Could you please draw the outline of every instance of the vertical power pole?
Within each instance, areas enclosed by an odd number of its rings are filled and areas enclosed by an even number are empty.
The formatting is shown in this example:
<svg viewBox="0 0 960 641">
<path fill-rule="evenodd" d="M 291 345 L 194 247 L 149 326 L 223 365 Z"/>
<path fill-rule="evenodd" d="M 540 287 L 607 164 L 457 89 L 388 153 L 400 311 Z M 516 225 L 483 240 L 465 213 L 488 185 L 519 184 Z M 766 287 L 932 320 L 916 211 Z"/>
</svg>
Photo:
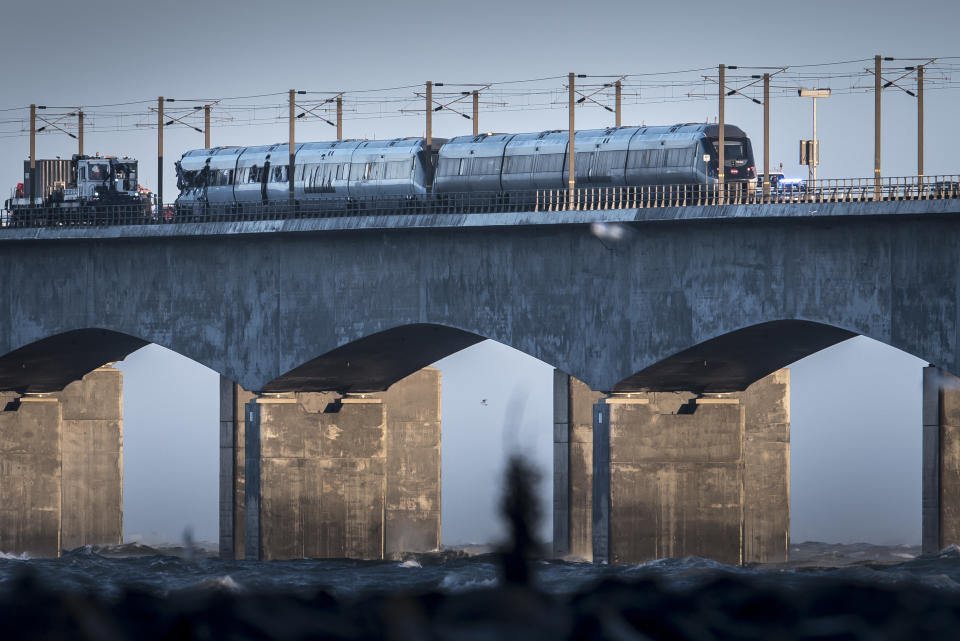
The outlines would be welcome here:
<svg viewBox="0 0 960 641">
<path fill-rule="evenodd" d="M 342 120 L 343 102 L 342 95 L 336 97 L 336 120 L 337 140 L 343 140 L 342 125 Z"/>
<path fill-rule="evenodd" d="M 211 144 L 210 117 L 210 105 L 208 104 L 203 106 L 204 116 L 204 144 L 206 149 L 211 148 Z"/>
<path fill-rule="evenodd" d="M 571 72 L 568 76 L 569 99 L 568 103 L 569 119 L 568 166 L 568 194 L 569 206 L 573 206 L 574 202 L 575 182 L 575 79 L 575 74 Z"/>
<path fill-rule="evenodd" d="M 84 153 L 84 114 L 82 109 L 77 111 L 78 121 L 78 153 L 81 157 Z"/>
<path fill-rule="evenodd" d="M 881 191 L 881 94 L 882 90 L 881 77 L 881 55 L 875 56 L 875 69 L 874 73 L 875 79 L 875 154 L 874 164 L 875 186 L 875 199 L 879 200 Z"/>
<path fill-rule="evenodd" d="M 429 152 L 432 144 L 432 114 L 433 110 L 432 103 L 432 89 L 433 85 L 432 81 L 427 81 L 426 84 L 426 134 L 426 146 Z"/>
<path fill-rule="evenodd" d="M 295 99 L 296 91 L 290 88 L 289 93 L 289 161 L 287 175 L 289 188 L 288 193 L 291 207 L 294 203 L 294 173 L 295 139 Z"/>
<path fill-rule="evenodd" d="M 472 113 L 473 127 L 473 135 L 475 136 L 479 134 L 479 124 L 478 120 L 479 112 L 479 94 L 478 90 L 473 90 L 472 95 L 473 109 Z"/>
<path fill-rule="evenodd" d="M 924 175 L 924 112 L 923 95 L 924 73 L 924 67 L 921 65 L 917 67 L 917 94 L 918 116 L 918 176 L 921 181 Z"/>
<path fill-rule="evenodd" d="M 161 95 L 158 99 L 158 163 L 157 167 L 158 175 L 157 195 L 158 201 L 158 215 L 161 213 L 163 204 L 163 140 L 164 118 L 164 99 Z"/>
<path fill-rule="evenodd" d="M 764 176 L 762 188 L 764 197 L 769 196 L 770 192 L 770 172 L 769 161 L 770 139 L 770 95 L 769 91 L 770 87 L 770 73 L 763 73 L 763 92 L 764 96 L 763 101 L 764 110 L 763 117 L 763 134 L 764 138 L 763 155 L 763 164 Z"/>
<path fill-rule="evenodd" d="M 622 80 L 617 80 L 615 84 L 615 126 L 619 128 L 622 124 Z"/>
<path fill-rule="evenodd" d="M 29 175 L 30 183 L 29 194 L 31 207 L 34 204 L 36 195 L 36 139 L 36 105 L 31 103 L 30 108 L 30 171 Z"/>
<path fill-rule="evenodd" d="M 725 74 L 726 66 L 720 63 L 719 68 L 719 114 L 718 149 L 718 184 L 723 185 L 725 181 L 725 131 L 724 127 L 725 119 Z"/>
<path fill-rule="evenodd" d="M 815 96 L 812 100 L 812 115 L 813 119 L 812 136 L 812 146 L 809 152 L 810 158 L 808 158 L 809 162 L 809 189 L 815 189 L 815 183 L 817 174 L 816 169 L 819 155 L 818 152 L 817 125 L 817 113 L 816 108 L 817 100 Z"/>
</svg>

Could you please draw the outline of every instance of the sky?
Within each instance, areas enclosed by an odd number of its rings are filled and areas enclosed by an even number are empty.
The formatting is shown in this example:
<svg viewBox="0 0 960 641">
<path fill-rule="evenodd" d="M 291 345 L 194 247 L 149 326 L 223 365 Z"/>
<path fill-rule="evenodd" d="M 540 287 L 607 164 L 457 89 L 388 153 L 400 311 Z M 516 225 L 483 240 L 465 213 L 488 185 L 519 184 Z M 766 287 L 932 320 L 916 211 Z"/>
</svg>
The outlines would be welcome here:
<svg viewBox="0 0 960 641">
<path fill-rule="evenodd" d="M 545 79 L 537 83 L 497 85 L 485 95 L 479 123 L 482 131 L 531 131 L 567 127 L 563 85 L 567 72 L 588 74 L 585 85 L 629 74 L 624 124 L 665 124 L 714 120 L 718 111 L 712 80 L 670 92 L 669 100 L 657 101 L 656 72 L 703 69 L 683 77 L 713 74 L 718 63 L 748 67 L 792 67 L 791 84 L 831 85 L 835 95 L 819 102 L 820 178 L 865 177 L 873 174 L 873 95 L 856 87 L 871 83 L 857 74 L 877 54 L 899 58 L 889 66 L 915 64 L 908 59 L 960 55 L 954 33 L 960 10 L 954 1 L 881 2 L 823 1 L 729 9 L 712 2 L 654 3 L 602 0 L 591 2 L 366 2 L 362 3 L 217 1 L 152 3 L 99 0 L 68 4 L 40 0 L 6 6 L 0 29 L 0 68 L 6 81 L 0 97 L 0 196 L 6 196 L 21 179 L 28 148 L 24 108 L 31 103 L 47 105 L 49 115 L 82 106 L 88 113 L 87 152 L 137 157 L 141 164 L 141 184 L 156 190 L 156 131 L 149 108 L 160 94 L 188 106 L 236 96 L 214 105 L 213 145 L 245 145 L 286 141 L 287 125 L 279 118 L 288 88 L 314 92 L 380 90 L 351 94 L 343 134 L 354 138 L 423 135 L 424 127 L 416 86 L 428 80 L 451 85 Z M 802 360 L 793 367 L 792 531 L 795 540 L 914 542 L 919 541 L 920 360 L 861 337 Z M 190 524 L 199 538 L 216 539 L 217 374 L 158 347 L 147 347 L 125 360 L 125 527 L 127 535 L 175 537 Z M 500 466 L 514 447 L 529 453 L 550 478 L 550 366 L 488 341 L 438 363 L 444 374 L 444 541 L 450 543 L 490 539 L 499 531 L 494 511 Z M 916 174 L 916 101 L 894 87 L 883 94 L 883 173 L 889 177 Z M 810 100 L 780 94 L 771 101 L 771 161 L 791 175 L 807 174 L 797 162 L 797 141 L 811 136 Z M 958 89 L 931 89 L 926 93 L 926 174 L 957 172 L 954 115 Z M 201 133 L 176 125 L 165 130 L 165 197 L 175 196 L 174 159 L 204 143 Z M 727 100 L 726 119 L 751 134 L 760 161 L 763 108 L 735 95 Z M 503 404 L 520 388 L 526 395 L 525 419 L 519 434 L 504 430 Z M 38 157 L 70 156 L 76 143 L 61 133 L 38 135 Z M 472 123 L 449 111 L 434 116 L 434 136 L 470 134 Z M 577 111 L 578 128 L 612 125 L 612 114 L 589 102 Z M 298 123 L 297 140 L 330 140 L 334 129 L 317 118 Z M 527 99 L 507 92 L 549 87 L 553 93 Z M 407 99 L 376 106 L 371 102 L 400 93 Z M 257 105 L 257 112 L 226 109 L 227 105 Z M 845 66 L 798 66 L 856 60 Z M 549 481 L 542 490 L 549 517 Z M 478 397 L 495 400 L 478 411 Z M 304 101 L 330 94 L 309 93 Z"/>
</svg>

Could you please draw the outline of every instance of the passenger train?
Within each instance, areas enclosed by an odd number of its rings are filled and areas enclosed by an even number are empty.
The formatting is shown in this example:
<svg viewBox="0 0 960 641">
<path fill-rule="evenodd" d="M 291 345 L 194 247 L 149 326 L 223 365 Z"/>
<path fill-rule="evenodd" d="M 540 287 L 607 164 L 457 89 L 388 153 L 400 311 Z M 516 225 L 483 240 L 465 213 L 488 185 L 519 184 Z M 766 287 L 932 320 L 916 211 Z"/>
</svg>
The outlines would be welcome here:
<svg viewBox="0 0 960 641">
<path fill-rule="evenodd" d="M 515 203 L 539 190 L 567 188 L 568 132 L 555 130 L 536 133 L 468 135 L 447 140 L 435 138 L 429 149 L 424 138 L 401 138 L 390 140 L 347 140 L 295 144 L 294 195 L 297 206 L 320 207 L 360 207 L 369 200 L 407 205 L 457 194 L 471 194 L 476 198 L 490 197 Z M 576 131 L 575 136 L 575 175 L 577 188 L 664 185 L 709 185 L 717 182 L 719 126 L 712 124 L 680 124 L 672 126 L 626 127 Z M 199 215 L 212 210 L 242 212 L 273 204 L 289 205 L 289 145 L 283 143 L 268 146 L 224 147 L 187 151 L 176 165 L 180 193 L 177 199 L 178 213 Z M 725 124 L 725 182 L 746 184 L 752 188 L 757 184 L 752 144 L 742 128 Z"/>
</svg>

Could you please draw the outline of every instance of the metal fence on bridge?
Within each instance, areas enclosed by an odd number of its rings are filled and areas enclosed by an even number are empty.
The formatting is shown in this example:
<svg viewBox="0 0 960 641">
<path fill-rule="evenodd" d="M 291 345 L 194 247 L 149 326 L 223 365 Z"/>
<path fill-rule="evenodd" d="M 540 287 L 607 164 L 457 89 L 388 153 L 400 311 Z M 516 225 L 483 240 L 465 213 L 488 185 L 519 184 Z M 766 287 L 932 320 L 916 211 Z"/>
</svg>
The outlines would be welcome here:
<svg viewBox="0 0 960 641">
<path fill-rule="evenodd" d="M 0 228 L 63 226 L 103 226 L 271 220 L 357 216 L 496 213 L 501 212 L 543 212 L 613 210 L 666 207 L 755 205 L 790 203 L 842 203 L 960 198 L 960 175 L 874 179 L 829 179 L 772 187 L 766 195 L 761 188 L 741 183 L 722 185 L 662 185 L 623 187 L 583 187 L 572 191 L 565 189 L 499 192 L 447 193 L 414 198 L 391 196 L 359 200 L 334 198 L 273 203 L 222 204 L 199 201 L 175 203 L 161 207 L 138 206 L 32 207 L 4 210 L 0 216 Z"/>
</svg>

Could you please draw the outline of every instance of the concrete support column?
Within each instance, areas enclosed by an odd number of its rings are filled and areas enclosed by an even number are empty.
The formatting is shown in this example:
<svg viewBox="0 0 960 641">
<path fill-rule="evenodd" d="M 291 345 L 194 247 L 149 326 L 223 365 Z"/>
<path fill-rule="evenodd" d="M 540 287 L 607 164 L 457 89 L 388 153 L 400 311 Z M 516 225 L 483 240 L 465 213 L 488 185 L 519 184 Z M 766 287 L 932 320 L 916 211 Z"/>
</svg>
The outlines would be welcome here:
<svg viewBox="0 0 960 641">
<path fill-rule="evenodd" d="M 394 384 L 386 392 L 368 395 L 371 403 L 380 402 L 385 410 L 385 464 L 383 477 L 385 495 L 374 500 L 383 500 L 383 553 L 390 558 L 401 556 L 405 552 L 418 552 L 439 549 L 441 538 L 441 401 L 440 371 L 434 368 L 425 368 Z M 220 553 L 222 558 L 247 559 L 246 531 L 246 430 L 247 404 L 257 396 L 222 377 L 220 393 Z M 326 411 L 344 404 L 355 404 L 365 399 L 340 399 L 339 395 L 320 393 L 283 394 L 316 415 L 321 407 Z M 299 499 L 302 504 L 318 499 L 319 494 L 308 489 Z M 310 434 L 293 437 L 307 440 Z M 295 418 L 293 425 L 299 424 L 300 418 Z M 286 516 L 274 513 L 282 520 Z M 279 413 L 274 421 L 281 420 Z"/>
<path fill-rule="evenodd" d="M 441 542 L 441 373 L 437 368 L 428 367 L 418 371 L 392 385 L 387 391 L 374 395 L 384 402 L 386 421 L 386 486 L 384 536 L 384 551 L 387 558 L 397 558 L 406 552 L 425 552 L 439 549 Z"/>
<path fill-rule="evenodd" d="M 560 372 L 555 377 L 555 449 L 561 446 L 563 418 L 568 420 L 568 483 L 555 477 L 555 504 L 568 500 L 569 555 L 601 562 L 632 563 L 668 556 L 700 555 L 729 563 L 786 561 L 789 548 L 789 369 L 771 373 L 741 393 L 699 396 L 691 392 L 641 393 L 605 397 Z M 587 554 L 574 552 L 574 544 L 586 532 Z M 589 407 L 591 416 L 575 418 Z M 563 530 L 555 523 L 555 533 Z"/>
<path fill-rule="evenodd" d="M 568 395 L 570 376 L 555 368 L 553 382 L 553 510 L 553 556 L 558 559 L 568 556 L 570 552 L 570 466 L 569 415 L 570 405 Z"/>
<path fill-rule="evenodd" d="M 219 551 L 221 559 L 245 559 L 245 483 L 244 479 L 245 457 L 245 426 L 246 404 L 256 396 L 227 378 L 220 376 L 220 465 L 219 488 Z"/>
<path fill-rule="evenodd" d="M 62 428 L 62 522 L 61 545 L 63 549 L 71 549 L 85 545 L 121 543 L 123 534 L 123 457 L 122 372 L 112 367 L 101 367 L 70 384 L 57 394 L 61 404 Z"/>
<path fill-rule="evenodd" d="M 593 554 L 592 532 L 593 434 L 593 406 L 604 395 L 590 389 L 587 385 L 559 370 L 554 372 L 554 556 L 590 561 Z"/>
<path fill-rule="evenodd" d="M 14 393 L 0 393 L 0 551 L 15 554 L 25 553 L 35 557 L 59 557 L 61 548 L 62 465 L 61 450 L 62 427 L 60 402 L 55 396 L 20 396 Z"/>
<path fill-rule="evenodd" d="M 247 403 L 245 421 L 245 559 L 336 558 L 380 559 L 384 554 L 385 443 L 385 408 L 380 398 L 339 398 L 334 394 L 310 394 L 262 395 Z"/>
<path fill-rule="evenodd" d="M 924 553 L 934 553 L 951 544 L 960 544 L 960 502 L 956 498 L 960 492 L 960 378 L 935 366 L 929 366 L 923 369 L 922 496 L 922 549 Z"/>
<path fill-rule="evenodd" d="M 607 397 L 594 406 L 594 498 L 593 523 L 594 561 L 621 564 L 635 563 L 658 558 L 697 555 L 732 564 L 742 563 L 743 484 L 742 471 L 743 409 L 737 398 L 693 398 L 674 413 L 662 413 L 664 394 L 650 394 L 643 398 Z"/>
<path fill-rule="evenodd" d="M 758 381 L 737 395 L 742 401 L 744 409 L 743 474 L 744 495 L 743 556 L 744 562 L 780 562 L 789 559 L 790 506 L 790 369 L 781 369 Z"/>
</svg>

